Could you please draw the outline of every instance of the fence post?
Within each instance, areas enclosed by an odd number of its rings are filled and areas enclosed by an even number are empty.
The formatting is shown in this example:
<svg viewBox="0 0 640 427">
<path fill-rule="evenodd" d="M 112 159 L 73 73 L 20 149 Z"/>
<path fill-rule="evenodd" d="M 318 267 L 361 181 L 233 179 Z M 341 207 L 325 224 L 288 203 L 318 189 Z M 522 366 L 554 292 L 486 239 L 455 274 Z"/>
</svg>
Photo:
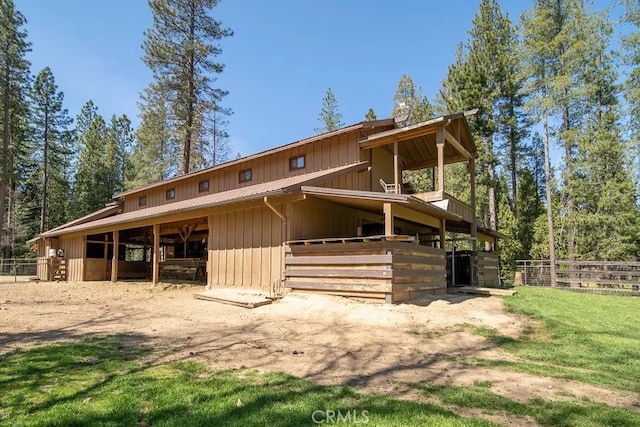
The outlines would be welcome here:
<svg viewBox="0 0 640 427">
<path fill-rule="evenodd" d="M 14 259 L 13 261 L 14 279 L 14 283 L 18 282 L 17 281 L 17 259 Z"/>
</svg>

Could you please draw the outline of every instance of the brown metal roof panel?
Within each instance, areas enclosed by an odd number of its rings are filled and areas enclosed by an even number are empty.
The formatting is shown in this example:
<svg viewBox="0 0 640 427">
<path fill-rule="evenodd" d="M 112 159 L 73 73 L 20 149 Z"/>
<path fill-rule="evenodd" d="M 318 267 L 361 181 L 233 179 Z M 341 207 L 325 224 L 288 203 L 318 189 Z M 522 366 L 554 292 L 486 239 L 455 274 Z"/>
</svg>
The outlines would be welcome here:
<svg viewBox="0 0 640 427">
<path fill-rule="evenodd" d="M 367 168 L 368 162 L 361 162 L 335 168 L 294 176 L 217 193 L 158 206 L 138 210 L 54 231 L 46 232 L 39 236 L 44 237 L 51 237 L 62 234 L 81 231 L 104 226 L 122 224 L 142 219 L 160 217 L 164 215 L 176 212 L 187 211 L 216 206 L 259 198 L 269 195 L 286 193 L 299 190 L 301 186 L 308 183 L 315 184 L 331 180 L 336 177 L 363 170 Z"/>
</svg>

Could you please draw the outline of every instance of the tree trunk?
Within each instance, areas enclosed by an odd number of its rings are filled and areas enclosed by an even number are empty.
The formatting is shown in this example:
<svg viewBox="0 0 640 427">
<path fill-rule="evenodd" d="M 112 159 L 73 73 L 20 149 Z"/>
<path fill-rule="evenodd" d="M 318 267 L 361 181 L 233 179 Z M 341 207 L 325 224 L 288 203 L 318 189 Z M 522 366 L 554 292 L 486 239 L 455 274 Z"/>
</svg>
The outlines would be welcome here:
<svg viewBox="0 0 640 427">
<path fill-rule="evenodd" d="M 544 139 L 545 174 L 547 208 L 548 231 L 549 249 L 551 285 L 556 288 L 556 270 L 555 243 L 552 204 L 551 183 L 550 153 L 549 138 L 549 133 L 547 112 L 545 111 L 543 115 Z"/>
<path fill-rule="evenodd" d="M 3 118 L 2 157 L 2 162 L 0 174 L 0 255 L 4 256 L 4 246 L 6 243 L 4 238 L 5 234 L 2 230 L 5 228 L 5 216 L 7 196 L 7 190 L 9 181 L 10 169 L 12 158 L 10 151 L 10 141 L 11 137 L 10 128 L 10 95 L 9 70 L 7 65 L 4 70 L 3 99 Z"/>
<path fill-rule="evenodd" d="M 43 135 L 43 186 L 41 203 L 40 222 L 40 233 L 46 231 L 47 224 L 46 223 L 46 217 L 48 190 L 48 142 L 49 134 L 48 129 L 49 123 L 48 106 L 45 106 L 44 134 Z"/>
<path fill-rule="evenodd" d="M 511 192 L 511 206 L 515 218 L 517 218 L 517 205 L 516 201 L 517 195 L 517 169 L 516 160 L 517 162 L 516 132 L 517 122 L 511 124 L 509 132 L 510 164 Z M 515 113 L 513 105 L 514 101 L 512 96 L 510 107 L 510 117 L 515 118 Z"/>
<path fill-rule="evenodd" d="M 190 165 L 192 141 L 194 116 L 195 94 L 194 76 L 195 72 L 195 63 L 193 48 L 195 37 L 195 6 L 192 1 L 190 4 L 190 17 L 189 38 L 191 49 L 189 53 L 189 58 L 187 74 L 188 84 L 187 109 L 186 114 L 186 127 L 183 158 L 183 173 L 186 174 L 190 172 Z"/>
</svg>

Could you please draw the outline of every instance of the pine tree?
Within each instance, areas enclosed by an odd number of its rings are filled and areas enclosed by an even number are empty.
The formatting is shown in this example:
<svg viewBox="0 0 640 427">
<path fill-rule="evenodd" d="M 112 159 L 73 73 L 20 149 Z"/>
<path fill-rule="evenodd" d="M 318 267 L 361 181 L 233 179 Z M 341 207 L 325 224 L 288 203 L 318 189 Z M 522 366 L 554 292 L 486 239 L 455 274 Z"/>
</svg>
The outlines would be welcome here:
<svg viewBox="0 0 640 427">
<path fill-rule="evenodd" d="M 640 3 L 636 0 L 625 0 L 626 9 L 624 19 L 633 28 L 622 38 L 622 45 L 625 54 L 624 59 L 628 69 L 627 73 L 628 75 L 624 85 L 624 93 L 628 106 L 628 113 L 629 119 L 627 125 L 631 131 L 632 143 L 632 148 L 636 158 L 636 180 L 640 182 L 640 121 L 636 118 L 640 117 Z"/>
<path fill-rule="evenodd" d="M 212 123 L 213 127 L 212 132 L 212 140 L 210 165 L 215 165 L 228 161 L 231 153 L 231 147 L 229 143 L 229 135 L 227 130 L 228 122 L 225 118 L 231 112 L 219 112 L 215 109 L 213 113 Z"/>
<path fill-rule="evenodd" d="M 375 111 L 371 108 L 370 107 L 365 116 L 365 120 L 368 121 L 372 121 L 377 120 L 377 117 Z"/>
<path fill-rule="evenodd" d="M 340 128 L 344 126 L 342 119 L 342 115 L 339 111 L 338 102 L 330 88 L 328 88 L 323 100 L 321 111 L 317 120 L 323 123 L 321 127 L 314 129 L 318 134 L 332 131 Z"/>
<path fill-rule="evenodd" d="M 20 151 L 24 149 L 24 136 L 27 111 L 26 102 L 26 93 L 29 82 L 29 63 L 25 58 L 30 49 L 30 44 L 27 40 L 27 33 L 24 28 L 26 21 L 23 15 L 15 9 L 13 0 L 0 0 L 0 123 L 2 134 L 2 142 L 0 146 L 0 256 L 7 255 L 12 245 L 9 229 L 13 220 L 11 216 L 12 210 L 11 202 L 17 190 L 16 180 L 20 167 L 19 161 Z"/>
<path fill-rule="evenodd" d="M 150 97 L 164 100 L 170 108 L 166 110 L 169 128 L 173 139 L 181 141 L 181 173 L 188 173 L 192 166 L 191 157 L 195 148 L 195 137 L 205 140 L 210 134 L 210 115 L 215 111 L 221 112 L 220 104 L 227 92 L 214 86 L 215 76 L 223 71 L 224 65 L 214 60 L 222 51 L 217 42 L 223 38 L 232 36 L 233 32 L 211 16 L 211 12 L 219 0 L 149 0 L 153 16 L 153 27 L 145 32 L 145 39 L 143 46 L 145 53 L 143 60 L 153 73 L 154 82 L 148 89 L 157 95 Z M 152 127 L 144 123 L 146 115 L 144 106 L 142 110 L 143 126 L 147 128 Z M 151 110 L 156 110 L 156 106 L 152 106 Z M 144 141 L 148 146 L 150 141 Z"/>
<path fill-rule="evenodd" d="M 128 180 L 131 173 L 131 167 L 130 152 L 134 141 L 133 130 L 129 118 L 125 115 L 119 116 L 113 115 L 106 130 L 105 157 L 105 171 L 104 184 L 106 188 L 104 193 L 115 194 L 124 190 L 124 184 Z"/>
<path fill-rule="evenodd" d="M 31 135 L 38 152 L 36 159 L 39 167 L 35 170 L 41 181 L 38 194 L 40 200 L 39 229 L 40 234 L 53 226 L 60 225 L 57 221 L 64 221 L 67 216 L 65 211 L 66 203 L 61 204 L 50 204 L 51 199 L 64 199 L 69 196 L 68 191 L 70 187 L 67 177 L 67 171 L 64 167 L 67 162 L 67 157 L 71 155 L 67 134 L 72 121 L 63 105 L 64 94 L 59 92 L 53 75 L 49 67 L 45 67 L 37 76 L 31 94 Z M 56 223 L 52 222 L 52 217 L 57 218 Z"/>
<path fill-rule="evenodd" d="M 406 115 L 403 125 L 406 126 L 412 124 L 419 123 L 433 118 L 433 107 L 426 96 L 422 94 L 422 90 L 420 86 L 415 85 L 413 79 L 408 75 L 403 75 L 399 81 L 397 89 L 393 99 L 394 105 L 391 114 L 392 117 L 401 118 Z"/>
<path fill-rule="evenodd" d="M 519 101 L 516 57 L 513 53 L 516 49 L 514 30 L 509 18 L 503 14 L 496 0 L 481 0 L 478 12 L 474 17 L 469 42 L 459 47 L 454 64 L 450 68 L 439 97 L 447 112 L 452 112 L 477 108 L 478 112 L 471 121 L 470 126 L 478 147 L 479 157 L 477 163 L 478 202 L 476 205 L 480 213 L 487 213 L 484 218 L 484 226 L 493 230 L 497 228 L 496 169 L 498 161 L 495 151 L 499 136 L 503 137 L 509 150 L 509 159 L 517 158 L 522 131 L 522 124 L 518 117 Z M 514 179 L 516 168 L 512 168 L 512 194 L 515 193 Z M 461 167 L 451 169 L 456 174 L 465 174 Z M 510 161 L 515 167 L 516 161 Z M 462 182 L 458 177 L 453 179 Z"/>
<path fill-rule="evenodd" d="M 427 96 L 423 95 L 421 87 L 415 84 L 412 78 L 408 75 L 403 75 L 399 81 L 397 89 L 393 99 L 394 105 L 390 116 L 403 121 L 398 124 L 401 126 L 406 126 L 428 120 L 433 118 L 433 107 L 429 101 Z M 413 190 L 417 192 L 424 192 L 433 191 L 435 184 L 434 180 L 435 168 L 424 170 L 405 171 L 403 174 L 403 182 L 408 182 Z"/>
<path fill-rule="evenodd" d="M 131 173 L 125 183 L 125 188 L 130 189 L 159 181 L 178 174 L 179 168 L 178 154 L 180 145 L 172 133 L 169 124 L 167 103 L 162 94 L 149 87 L 145 92 L 140 106 L 141 112 L 141 123 L 134 133 L 134 144 L 131 156 Z"/>
<path fill-rule="evenodd" d="M 110 201 L 113 194 L 109 185 L 105 185 L 110 178 L 109 167 L 113 165 L 113 159 L 107 159 L 107 155 L 114 156 L 114 150 L 107 151 L 109 139 L 107 126 L 102 116 L 98 114 L 98 109 L 92 101 L 88 101 L 82 108 L 76 120 L 76 131 L 78 150 L 75 179 L 73 191 L 75 202 L 72 208 L 72 216 L 76 218 L 85 215 L 103 207 L 105 203 Z"/>
</svg>

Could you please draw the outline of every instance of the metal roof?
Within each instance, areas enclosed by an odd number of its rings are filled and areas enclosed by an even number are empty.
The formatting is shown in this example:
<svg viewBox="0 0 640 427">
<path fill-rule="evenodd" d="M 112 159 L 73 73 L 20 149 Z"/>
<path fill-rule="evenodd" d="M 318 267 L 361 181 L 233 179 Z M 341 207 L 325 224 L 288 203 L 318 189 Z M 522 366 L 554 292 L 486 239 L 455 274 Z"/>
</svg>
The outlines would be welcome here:
<svg viewBox="0 0 640 427">
<path fill-rule="evenodd" d="M 299 190 L 304 185 L 315 185 L 351 173 L 367 169 L 368 162 L 360 162 L 343 166 L 285 178 L 217 193 L 158 206 L 128 212 L 89 222 L 62 228 L 43 233 L 39 237 L 52 237 L 64 234 L 89 230 L 112 225 L 116 226 L 144 219 L 158 218 L 173 213 L 189 211 L 255 199 L 270 195 L 291 193 Z"/>
</svg>

